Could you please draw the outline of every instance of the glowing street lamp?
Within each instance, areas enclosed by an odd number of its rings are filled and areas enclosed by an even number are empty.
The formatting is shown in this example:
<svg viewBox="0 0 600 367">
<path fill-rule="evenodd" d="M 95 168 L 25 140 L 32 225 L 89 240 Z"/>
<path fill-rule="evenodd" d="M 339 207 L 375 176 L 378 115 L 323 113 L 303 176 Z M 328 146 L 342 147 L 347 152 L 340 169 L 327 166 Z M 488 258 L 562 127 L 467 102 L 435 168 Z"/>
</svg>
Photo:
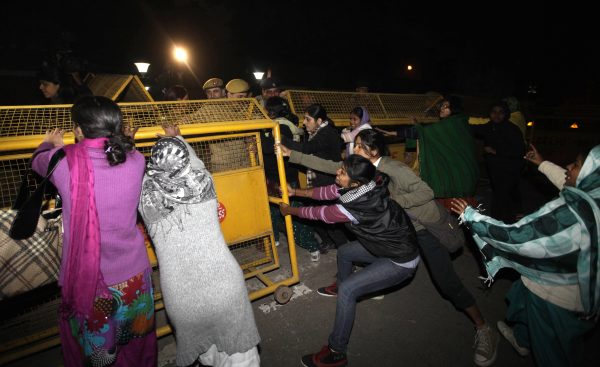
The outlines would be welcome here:
<svg viewBox="0 0 600 367">
<path fill-rule="evenodd" d="M 175 47 L 174 50 L 173 54 L 176 61 L 177 60 L 179 62 L 186 63 L 188 59 L 188 55 L 187 50 L 181 47 Z"/>
<path fill-rule="evenodd" d="M 147 72 L 149 68 L 150 64 L 150 63 L 141 62 L 137 62 L 135 63 L 134 64 L 139 72 L 143 77 Z"/>
<path fill-rule="evenodd" d="M 571 130 L 572 129 L 576 129 L 579 128 L 578 123 L 574 122 L 574 123 L 570 125 Z"/>
<path fill-rule="evenodd" d="M 408 71 L 412 71 L 413 70 L 413 66 L 411 65 L 407 65 L 407 69 Z"/>
<path fill-rule="evenodd" d="M 256 80 L 262 80 L 263 77 L 265 73 L 264 72 L 256 71 L 257 72 L 253 72 L 253 74 Z"/>
</svg>

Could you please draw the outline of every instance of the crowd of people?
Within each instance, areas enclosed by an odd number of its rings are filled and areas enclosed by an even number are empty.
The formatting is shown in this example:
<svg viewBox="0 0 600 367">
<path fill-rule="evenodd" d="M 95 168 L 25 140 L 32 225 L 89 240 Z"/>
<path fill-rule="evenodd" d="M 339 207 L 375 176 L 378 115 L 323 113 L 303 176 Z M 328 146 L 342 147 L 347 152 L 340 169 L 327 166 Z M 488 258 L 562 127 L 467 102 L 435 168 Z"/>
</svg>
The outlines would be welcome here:
<svg viewBox="0 0 600 367">
<path fill-rule="evenodd" d="M 501 334 L 521 355 L 533 354 L 537 366 L 576 366 L 581 355 L 582 337 L 596 325 L 600 301 L 599 242 L 600 214 L 600 146 L 583 150 L 566 170 L 543 159 L 532 145 L 527 153 L 522 130 L 511 119 L 512 108 L 503 100 L 490 106 L 488 123 L 470 126 L 459 99 L 451 96 L 442 97 L 437 105 L 440 121 L 430 124 L 416 123 L 391 131 L 375 128 L 366 107 L 357 106 L 349 112 L 349 124 L 340 132 L 321 104 L 311 104 L 304 112 L 302 126 L 282 94 L 282 84 L 274 78 L 263 79 L 258 102 L 281 128 L 281 142 L 276 142 L 269 131 L 261 131 L 265 178 L 271 194 L 281 190 L 275 153 L 283 154 L 290 204 L 270 207 L 275 240 L 283 235 L 283 217 L 293 215 L 295 243 L 309 252 L 312 261 L 318 262 L 322 253 L 337 249 L 337 282 L 318 288 L 318 295 L 337 298 L 334 325 L 326 345 L 318 352 L 302 356 L 301 363 L 308 367 L 347 366 L 347 351 L 358 300 L 379 296 L 410 280 L 422 260 L 441 295 L 468 317 L 475 327 L 474 364 L 485 367 L 494 363 Z M 66 366 L 155 366 L 157 356 L 151 271 L 142 234 L 136 225 L 138 211 L 155 246 L 161 271 L 161 287 L 169 320 L 174 327 L 177 344 L 177 365 L 259 366 L 259 336 L 241 270 L 226 244 L 218 221 L 216 193 L 210 171 L 174 125 L 165 125 L 147 160 L 135 149 L 134 131 L 123 125 L 123 116 L 116 102 L 80 90 L 76 99 L 64 80 L 42 72 L 40 90 L 54 103 L 74 103 L 71 109 L 76 144 L 63 145 L 63 130 L 49 131 L 32 159 L 33 170 L 43 174 L 56 150 L 63 148 L 67 157 L 59 162 L 51 178 L 62 197 L 65 233 L 60 278 L 62 301 L 59 326 Z M 522 275 L 507 295 L 509 306 L 505 320 L 493 327 L 456 273 L 446 239 L 432 228 L 451 211 L 459 215 L 481 250 L 490 277 L 503 267 L 511 267 Z M 525 162 L 535 164 L 560 190 L 560 196 L 532 214 L 522 216 L 517 186 Z M 480 175 L 474 140 L 483 140 L 485 161 L 492 188 L 491 218 L 478 212 L 475 192 Z M 251 97 L 250 86 L 245 80 L 211 78 L 202 85 L 207 99 Z M 418 142 L 419 172 L 389 157 L 384 136 Z M 174 101 L 190 99 L 184 86 L 176 85 L 166 90 L 164 99 Z"/>
</svg>

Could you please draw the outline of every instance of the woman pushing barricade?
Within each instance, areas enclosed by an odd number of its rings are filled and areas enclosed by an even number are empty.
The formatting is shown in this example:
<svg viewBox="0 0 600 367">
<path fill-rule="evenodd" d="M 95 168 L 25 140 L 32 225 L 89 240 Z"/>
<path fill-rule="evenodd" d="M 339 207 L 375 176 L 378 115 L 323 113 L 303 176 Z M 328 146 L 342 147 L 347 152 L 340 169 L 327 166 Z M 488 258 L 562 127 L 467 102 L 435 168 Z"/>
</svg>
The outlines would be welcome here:
<svg viewBox="0 0 600 367">
<path fill-rule="evenodd" d="M 136 226 L 137 212 L 145 164 L 143 155 L 134 149 L 133 141 L 123 134 L 123 116 L 117 104 L 105 97 L 84 97 L 72 106 L 71 112 L 77 144 L 63 146 L 63 131 L 58 129 L 47 132 L 43 142 L 34 153 L 33 168 L 38 174 L 45 174 L 52 157 L 58 149 L 64 149 L 66 157 L 59 162 L 50 179 L 57 188 L 63 201 L 64 240 L 59 281 L 62 299 L 59 316 L 60 336 L 65 366 L 157 366 L 157 350 L 154 317 L 154 303 L 151 270 L 142 234 Z"/>
<path fill-rule="evenodd" d="M 160 270 L 160 281 L 167 314 L 174 328 L 177 344 L 177 366 L 188 366 L 198 361 L 203 365 L 226 366 L 258 366 L 260 362 L 257 346 L 260 340 L 241 269 L 228 247 L 221 231 L 217 211 L 217 198 L 212 177 L 190 145 L 185 142 L 176 126 L 164 127 L 166 136 L 157 141 L 153 147 L 144 178 L 139 209 L 156 249 Z"/>
<path fill-rule="evenodd" d="M 407 214 L 396 202 L 390 199 L 387 186 L 389 179 L 385 174 L 376 174 L 376 169 L 370 161 L 358 155 L 350 155 L 337 171 L 335 184 L 309 189 L 290 189 L 291 196 L 300 196 L 322 201 L 337 200 L 335 204 L 330 205 L 295 208 L 282 203 L 280 207 L 282 214 L 331 223 L 343 223 L 357 237 L 358 241 L 352 241 L 340 247 L 337 254 L 338 272 L 337 300 L 335 322 L 327 344 L 320 352 L 303 356 L 301 361 L 305 367 L 347 366 L 346 351 L 355 317 L 356 305 L 360 297 L 400 284 L 412 277 L 419 262 L 419 255 L 415 230 Z M 355 261 L 368 265 L 357 272 L 352 271 Z"/>
</svg>

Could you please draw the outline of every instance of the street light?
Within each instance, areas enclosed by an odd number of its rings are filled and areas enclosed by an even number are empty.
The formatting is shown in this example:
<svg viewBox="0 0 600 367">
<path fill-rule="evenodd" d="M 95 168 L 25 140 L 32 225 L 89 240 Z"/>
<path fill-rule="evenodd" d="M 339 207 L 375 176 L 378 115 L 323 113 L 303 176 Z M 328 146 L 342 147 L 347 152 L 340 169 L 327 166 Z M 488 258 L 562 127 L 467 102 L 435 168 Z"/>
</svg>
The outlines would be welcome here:
<svg viewBox="0 0 600 367">
<path fill-rule="evenodd" d="M 265 73 L 264 72 L 256 71 L 257 72 L 253 72 L 253 74 L 256 80 L 262 80 L 263 77 Z"/>
<path fill-rule="evenodd" d="M 174 52 L 173 54 L 175 59 L 179 62 L 185 63 L 188 59 L 188 54 L 186 50 L 184 48 L 180 47 L 175 47 Z"/>
<path fill-rule="evenodd" d="M 141 62 L 137 62 L 135 63 L 134 64 L 139 72 L 143 77 L 147 72 L 149 68 L 150 64 L 150 63 Z"/>
<path fill-rule="evenodd" d="M 408 71 L 412 71 L 413 70 L 413 66 L 411 65 L 407 65 L 407 69 Z"/>
</svg>

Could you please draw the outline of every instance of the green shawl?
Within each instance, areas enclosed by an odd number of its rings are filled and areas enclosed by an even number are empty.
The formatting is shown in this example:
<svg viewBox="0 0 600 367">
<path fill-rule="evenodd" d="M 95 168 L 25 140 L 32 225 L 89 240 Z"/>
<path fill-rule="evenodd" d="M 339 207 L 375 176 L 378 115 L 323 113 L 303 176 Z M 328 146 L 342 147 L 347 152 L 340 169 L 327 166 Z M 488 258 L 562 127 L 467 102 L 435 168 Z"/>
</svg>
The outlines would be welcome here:
<svg viewBox="0 0 600 367">
<path fill-rule="evenodd" d="M 587 316 L 597 317 L 600 304 L 600 264 L 598 231 L 600 227 L 600 145 L 592 149 L 585 161 L 577 178 L 576 187 L 565 187 L 558 198 L 546 204 L 537 211 L 523 218 L 519 222 L 509 225 L 481 214 L 471 207 L 467 207 L 461 218 L 470 228 L 476 243 L 484 256 L 485 264 L 490 280 L 501 268 L 508 267 L 515 269 L 524 276 L 540 284 L 555 285 L 579 285 L 583 307 Z"/>
<path fill-rule="evenodd" d="M 478 164 L 476 159 L 474 139 L 469 126 L 467 115 L 457 114 L 443 119 L 436 123 L 426 125 L 416 124 L 419 137 L 419 152 L 420 176 L 433 190 L 436 197 L 442 198 L 453 197 L 469 197 L 474 195 L 479 174 Z"/>
</svg>

